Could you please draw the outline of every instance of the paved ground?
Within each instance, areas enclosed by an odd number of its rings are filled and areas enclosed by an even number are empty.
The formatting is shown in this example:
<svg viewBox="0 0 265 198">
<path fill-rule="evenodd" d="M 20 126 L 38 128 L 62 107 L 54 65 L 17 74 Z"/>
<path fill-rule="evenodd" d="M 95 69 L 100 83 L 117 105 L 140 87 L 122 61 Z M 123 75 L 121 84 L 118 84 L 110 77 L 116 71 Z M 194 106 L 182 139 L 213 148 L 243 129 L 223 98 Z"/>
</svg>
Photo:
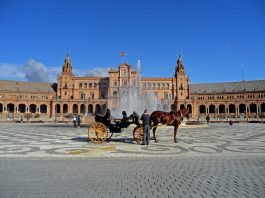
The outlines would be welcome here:
<svg viewBox="0 0 265 198">
<path fill-rule="evenodd" d="M 192 128 L 180 128 L 177 137 L 179 143 L 173 143 L 173 129 L 169 127 L 160 127 L 157 132 L 159 143 L 152 142 L 149 146 L 136 145 L 132 140 L 132 127 L 120 134 L 115 134 L 113 141 L 98 145 L 93 144 L 87 140 L 87 128 L 73 128 L 67 125 L 52 125 L 54 126 L 23 124 L 0 124 L 0 197 L 115 197 L 258 197 L 262 198 L 265 194 L 265 124 L 237 124 L 230 126 L 223 124 L 212 124 L 208 127 Z"/>
</svg>

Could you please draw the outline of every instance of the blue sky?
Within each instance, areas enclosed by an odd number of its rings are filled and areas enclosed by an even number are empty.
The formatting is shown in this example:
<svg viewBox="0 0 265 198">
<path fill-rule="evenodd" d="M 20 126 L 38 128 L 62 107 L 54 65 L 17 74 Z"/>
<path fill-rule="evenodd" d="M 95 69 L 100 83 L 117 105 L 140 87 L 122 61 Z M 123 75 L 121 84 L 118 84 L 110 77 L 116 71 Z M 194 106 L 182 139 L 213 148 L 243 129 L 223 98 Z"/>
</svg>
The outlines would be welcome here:
<svg viewBox="0 0 265 198">
<path fill-rule="evenodd" d="M 184 61 L 186 72 L 190 77 L 192 83 L 239 81 L 243 80 L 258 80 L 265 79 L 265 1 L 259 0 L 92 0 L 63 0 L 0 0 L 0 80 L 54 81 L 63 64 L 68 49 L 69 51 L 75 74 L 80 76 L 89 75 L 106 75 L 109 67 L 116 67 L 120 62 L 125 61 L 136 67 L 137 60 L 141 59 L 142 77 L 172 77 L 179 53 L 181 53 Z M 126 52 L 126 56 L 122 59 L 118 54 L 122 51 Z"/>
</svg>

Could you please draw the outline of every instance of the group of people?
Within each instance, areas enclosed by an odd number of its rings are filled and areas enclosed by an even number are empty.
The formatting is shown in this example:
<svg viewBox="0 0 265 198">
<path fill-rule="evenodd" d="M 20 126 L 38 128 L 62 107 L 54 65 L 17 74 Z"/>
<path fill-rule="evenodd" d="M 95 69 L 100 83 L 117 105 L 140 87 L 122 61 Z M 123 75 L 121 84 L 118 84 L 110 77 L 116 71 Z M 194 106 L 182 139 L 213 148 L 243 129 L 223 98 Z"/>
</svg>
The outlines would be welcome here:
<svg viewBox="0 0 265 198">
<path fill-rule="evenodd" d="M 150 139 L 150 116 L 146 108 L 144 111 L 144 112 L 141 117 L 140 120 L 142 120 L 143 126 L 143 134 L 144 132 L 143 139 L 143 145 L 149 145 Z M 110 125 L 115 124 L 113 123 L 115 119 L 112 117 L 111 112 L 108 108 L 104 117 L 104 118 L 107 122 Z M 124 122 L 129 120 L 129 116 L 128 118 L 126 111 L 124 111 L 122 112 L 123 118 L 122 116 L 122 121 L 124 121 Z M 134 118 L 138 117 L 137 113 L 134 110 L 133 115 L 134 115 L 133 118 Z"/>
</svg>

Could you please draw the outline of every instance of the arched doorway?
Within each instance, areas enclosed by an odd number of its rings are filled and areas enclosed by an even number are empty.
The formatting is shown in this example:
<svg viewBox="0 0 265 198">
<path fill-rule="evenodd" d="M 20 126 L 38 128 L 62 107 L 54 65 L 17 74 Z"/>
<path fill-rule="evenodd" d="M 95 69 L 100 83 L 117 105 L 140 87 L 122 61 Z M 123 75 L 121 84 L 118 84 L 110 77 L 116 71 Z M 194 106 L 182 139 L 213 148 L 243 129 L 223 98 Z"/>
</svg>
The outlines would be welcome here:
<svg viewBox="0 0 265 198">
<path fill-rule="evenodd" d="M 100 105 L 98 103 L 96 106 L 95 112 L 96 114 L 100 114 L 101 110 Z"/>
<path fill-rule="evenodd" d="M 225 113 L 225 105 L 221 104 L 220 106 L 219 104 L 219 113 Z"/>
<path fill-rule="evenodd" d="M 63 104 L 63 113 L 68 113 L 68 105 L 67 104 Z"/>
<path fill-rule="evenodd" d="M 88 106 L 88 113 L 94 114 L 93 113 L 93 106 L 94 105 L 90 104 Z"/>
<path fill-rule="evenodd" d="M 189 113 L 192 114 L 192 105 L 190 104 L 188 104 L 187 107 L 189 109 Z"/>
<path fill-rule="evenodd" d="M 215 113 L 215 105 L 210 105 L 209 108 L 209 113 Z"/>
<path fill-rule="evenodd" d="M 10 113 L 14 113 L 14 104 L 10 103 L 8 104 L 7 105 L 7 111 Z"/>
<path fill-rule="evenodd" d="M 199 108 L 200 114 L 205 114 L 206 113 L 206 109 L 205 105 L 200 105 Z"/>
<path fill-rule="evenodd" d="M 3 105 L 4 104 L 0 103 L 0 112 L 3 112 Z"/>
<path fill-rule="evenodd" d="M 40 113 L 42 113 L 46 114 L 47 112 L 47 105 L 43 104 L 41 105 L 40 106 Z"/>
<path fill-rule="evenodd" d="M 257 113 L 257 105 L 253 103 L 251 104 L 250 105 L 250 113 Z"/>
<path fill-rule="evenodd" d="M 180 105 L 180 110 L 183 110 L 185 107 L 185 105 L 183 104 Z"/>
<path fill-rule="evenodd" d="M 30 104 L 29 108 L 29 112 L 32 113 L 36 113 L 36 108 L 37 110 L 36 105 L 37 104 Z"/>
<path fill-rule="evenodd" d="M 60 104 L 56 104 L 55 109 L 55 113 L 60 113 Z"/>
<path fill-rule="evenodd" d="M 74 114 L 78 114 L 78 106 L 79 105 L 75 104 L 73 106 L 73 112 Z"/>
<path fill-rule="evenodd" d="M 86 110 L 86 108 L 84 104 L 81 104 L 80 108 L 80 112 L 81 114 L 85 114 Z"/>
<path fill-rule="evenodd" d="M 115 90 L 113 93 L 113 97 L 117 97 L 118 96 L 118 92 Z"/>
<path fill-rule="evenodd" d="M 26 105 L 24 104 L 19 104 L 18 107 L 18 111 L 21 113 L 25 113 L 26 111 Z"/>
<path fill-rule="evenodd" d="M 244 104 L 240 104 L 239 107 L 239 113 L 246 113 L 246 105 Z"/>
<path fill-rule="evenodd" d="M 235 105 L 234 104 L 230 104 L 229 107 L 229 113 L 236 113 L 235 109 Z"/>
<path fill-rule="evenodd" d="M 261 113 L 265 113 L 265 103 L 262 103 L 260 107 Z"/>
</svg>

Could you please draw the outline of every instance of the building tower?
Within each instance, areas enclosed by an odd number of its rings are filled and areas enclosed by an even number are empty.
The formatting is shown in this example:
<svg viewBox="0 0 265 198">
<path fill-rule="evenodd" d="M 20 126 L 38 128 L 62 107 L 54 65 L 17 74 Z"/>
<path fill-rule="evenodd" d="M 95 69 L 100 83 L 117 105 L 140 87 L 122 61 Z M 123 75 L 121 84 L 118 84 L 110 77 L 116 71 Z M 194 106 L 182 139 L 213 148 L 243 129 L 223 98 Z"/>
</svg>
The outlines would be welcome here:
<svg viewBox="0 0 265 198">
<path fill-rule="evenodd" d="M 58 83 L 57 92 L 58 95 L 57 95 L 59 99 L 72 99 L 73 95 L 74 85 L 71 83 L 73 75 L 72 72 L 72 67 L 70 59 L 68 52 L 62 68 L 62 71 L 61 76 L 58 77 L 57 82 Z"/>
<path fill-rule="evenodd" d="M 176 87 L 176 91 L 175 104 L 177 108 L 177 110 L 182 109 L 185 107 L 187 107 L 186 104 L 186 100 L 189 99 L 189 80 L 188 76 L 186 76 L 185 70 L 182 58 L 179 54 L 179 57 L 177 61 L 176 69 L 175 69 Z"/>
</svg>

